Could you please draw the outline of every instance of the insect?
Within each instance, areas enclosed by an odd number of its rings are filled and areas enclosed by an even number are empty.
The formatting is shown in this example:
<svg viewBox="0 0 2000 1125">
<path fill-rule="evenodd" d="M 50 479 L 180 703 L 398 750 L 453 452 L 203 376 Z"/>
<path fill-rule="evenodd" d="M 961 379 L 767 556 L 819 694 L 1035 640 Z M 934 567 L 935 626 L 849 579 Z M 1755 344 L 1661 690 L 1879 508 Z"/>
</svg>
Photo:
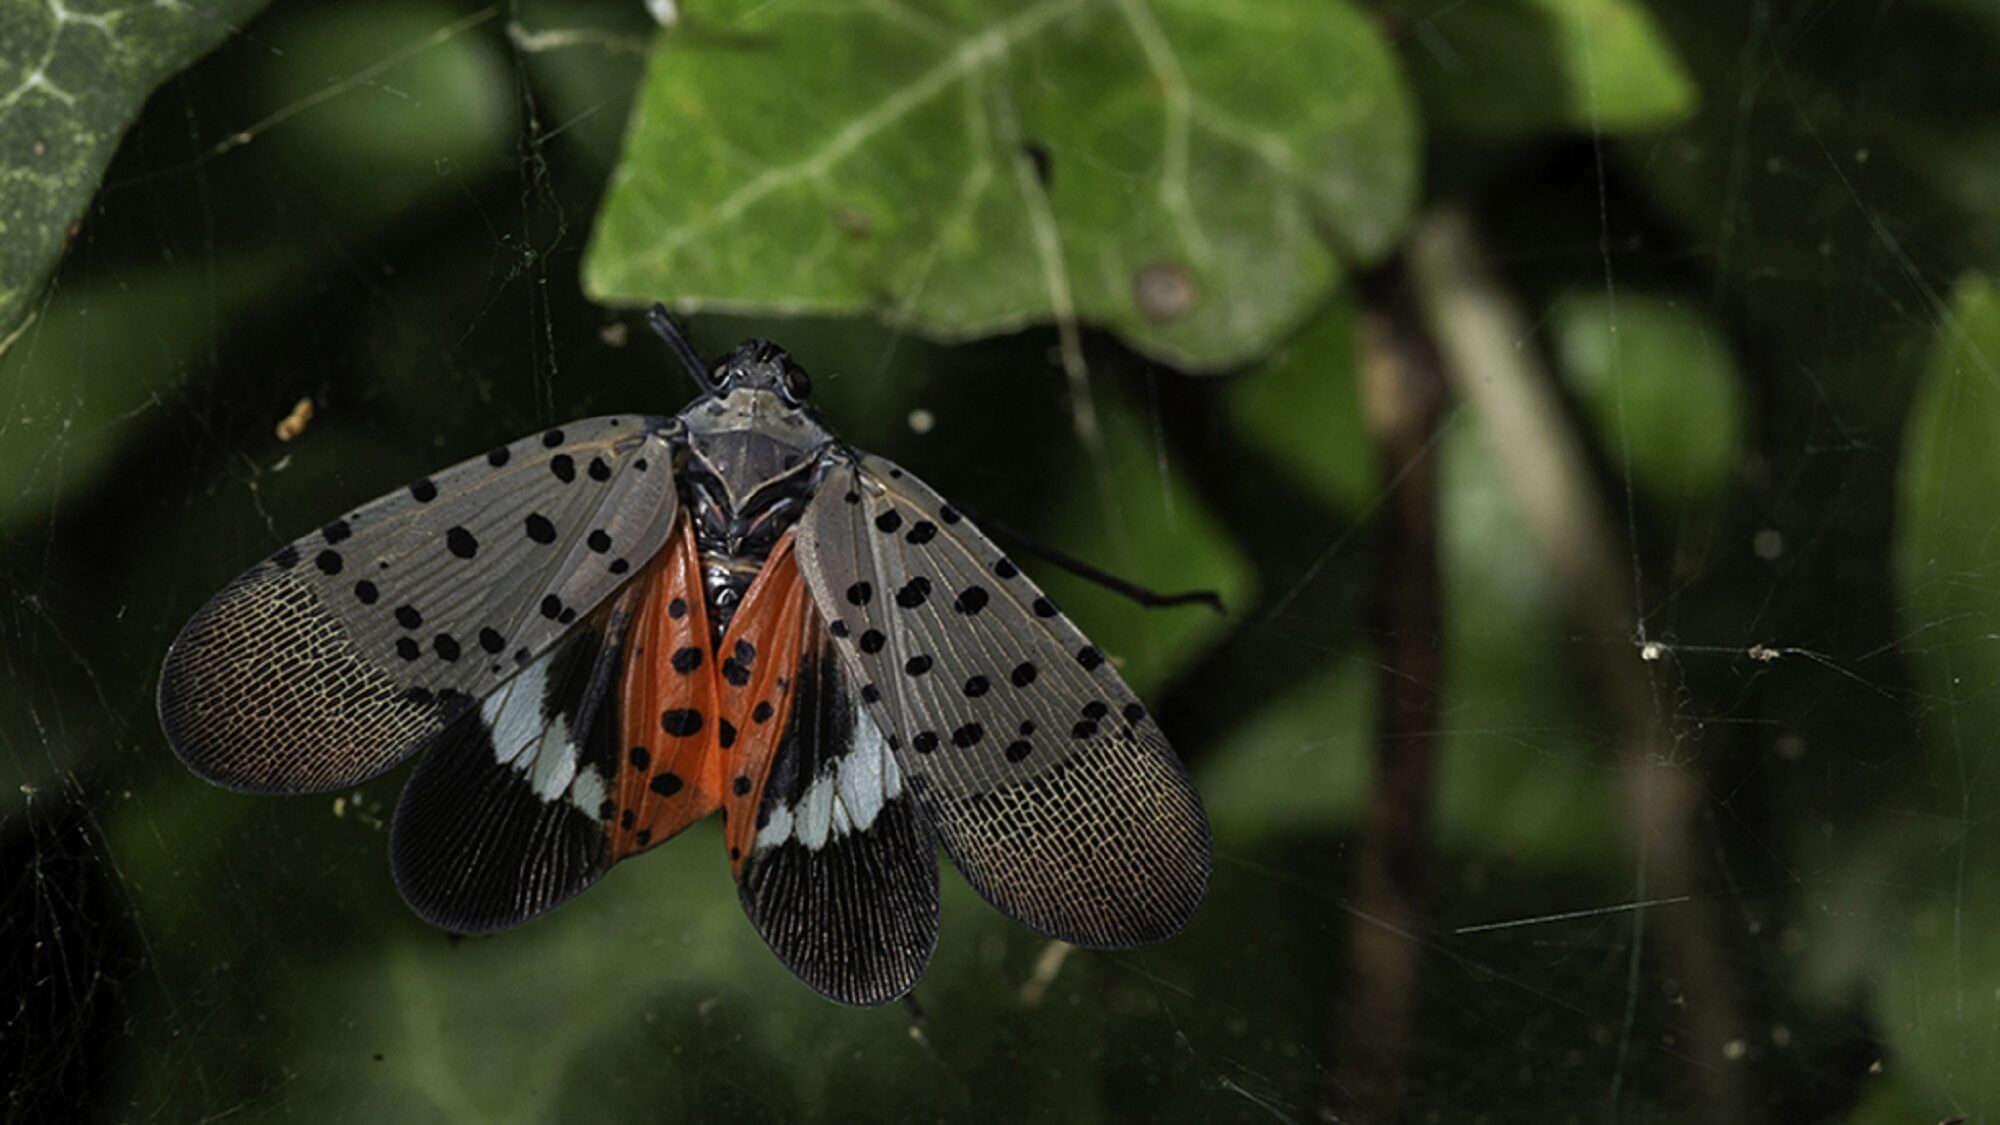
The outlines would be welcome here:
<svg viewBox="0 0 2000 1125">
<path fill-rule="evenodd" d="M 757 932 L 796 976 L 834 1001 L 869 1006 L 903 996 L 921 976 L 939 934 L 938 845 L 991 904 L 1032 929 L 1081 946 L 1122 949 L 1174 935 L 1203 898 L 1210 866 L 1209 832 L 1198 793 L 1155 722 L 1110 664 L 1003 552 L 935 492 L 895 465 L 842 444 L 808 405 L 809 376 L 778 346 L 754 339 L 709 368 L 657 306 L 650 315 L 703 389 L 679 415 L 588 418 L 501 446 L 350 511 L 252 567 L 196 612 L 166 653 L 159 689 L 159 716 L 172 747 L 195 773 L 224 787 L 265 794 L 319 793 L 358 785 L 423 750 L 395 811 L 390 846 L 393 879 L 414 912 L 453 933 L 491 933 L 523 923 L 578 894 L 613 867 L 717 812 L 743 907 Z"/>
</svg>

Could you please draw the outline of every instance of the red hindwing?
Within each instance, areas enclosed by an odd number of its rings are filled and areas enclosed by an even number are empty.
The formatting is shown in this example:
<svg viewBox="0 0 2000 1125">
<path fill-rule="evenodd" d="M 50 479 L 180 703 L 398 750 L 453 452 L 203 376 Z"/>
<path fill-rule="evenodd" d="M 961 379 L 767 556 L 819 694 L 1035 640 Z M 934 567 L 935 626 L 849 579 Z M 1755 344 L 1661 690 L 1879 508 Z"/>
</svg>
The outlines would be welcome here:
<svg viewBox="0 0 2000 1125">
<path fill-rule="evenodd" d="M 620 860 L 662 842 L 721 806 L 722 775 L 714 750 L 717 684 L 710 645 L 711 633 L 691 523 L 683 514 L 678 529 L 646 576 L 627 642 L 620 684 L 619 743 L 622 755 L 609 826 L 611 861 Z"/>
<path fill-rule="evenodd" d="M 733 869 L 739 872 L 757 832 L 756 815 L 777 749 L 792 712 L 791 703 L 806 639 L 817 624 L 788 534 L 778 544 L 747 595 L 719 649 L 722 722 L 717 737 L 729 780 L 724 800 L 727 823 L 727 843 Z"/>
<path fill-rule="evenodd" d="M 732 860 L 739 865 L 755 835 L 755 814 L 775 750 L 789 714 L 789 698 L 811 616 L 806 587 L 799 575 L 789 533 L 778 543 L 736 612 L 719 646 L 710 646 L 711 628 L 691 522 L 683 517 L 665 552 L 644 577 L 628 640 L 620 686 L 620 742 L 623 758 L 609 825 L 613 863 L 652 847 L 720 808 L 724 809 Z"/>
</svg>

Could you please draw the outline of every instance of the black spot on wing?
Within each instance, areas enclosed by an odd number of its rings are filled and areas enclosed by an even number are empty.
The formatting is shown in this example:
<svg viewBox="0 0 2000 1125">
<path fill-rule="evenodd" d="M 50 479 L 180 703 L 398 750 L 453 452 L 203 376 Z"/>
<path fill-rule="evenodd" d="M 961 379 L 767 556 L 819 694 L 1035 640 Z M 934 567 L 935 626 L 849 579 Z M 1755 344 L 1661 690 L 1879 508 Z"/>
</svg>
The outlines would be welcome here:
<svg viewBox="0 0 2000 1125">
<path fill-rule="evenodd" d="M 703 714 L 696 708 L 676 708 L 663 711 L 661 718 L 661 727 L 666 733 L 680 738 L 690 737 L 700 732 L 704 725 Z"/>
</svg>

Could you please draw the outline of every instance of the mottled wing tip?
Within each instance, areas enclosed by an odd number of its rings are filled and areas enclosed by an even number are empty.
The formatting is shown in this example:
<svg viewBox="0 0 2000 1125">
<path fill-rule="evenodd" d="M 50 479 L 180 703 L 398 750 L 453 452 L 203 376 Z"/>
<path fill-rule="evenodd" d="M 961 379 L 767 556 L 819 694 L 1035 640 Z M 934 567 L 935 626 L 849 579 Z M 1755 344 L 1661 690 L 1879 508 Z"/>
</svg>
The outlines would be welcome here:
<svg viewBox="0 0 2000 1125">
<path fill-rule="evenodd" d="M 983 898 L 1018 921 L 1051 937 L 1091 949 L 1126 949 L 1162 941 L 1183 929 L 1204 898 L 1212 863 L 1209 829 L 1200 799 L 1185 771 L 1171 757 L 1140 752 L 1136 743 L 1107 743 L 1049 773 L 971 797 L 943 799 L 932 809 L 954 829 L 940 834 L 954 863 Z M 914 778 L 922 796 L 926 779 Z"/>
<path fill-rule="evenodd" d="M 449 702 L 410 693 L 359 654 L 339 619 L 323 605 L 314 587 L 278 563 L 264 563 L 239 578 L 199 610 L 171 645 L 162 667 L 157 700 L 159 716 L 170 745 L 192 771 L 215 784 L 247 792 L 287 794 L 326 792 L 353 785 L 386 771 L 443 727 Z"/>
</svg>

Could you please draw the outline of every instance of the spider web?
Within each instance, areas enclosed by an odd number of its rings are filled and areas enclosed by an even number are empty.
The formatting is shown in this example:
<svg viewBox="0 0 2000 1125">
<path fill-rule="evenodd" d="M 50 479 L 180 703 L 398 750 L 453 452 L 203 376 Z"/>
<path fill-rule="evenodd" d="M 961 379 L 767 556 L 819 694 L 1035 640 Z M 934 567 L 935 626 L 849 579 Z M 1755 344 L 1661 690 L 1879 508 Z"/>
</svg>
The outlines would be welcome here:
<svg viewBox="0 0 2000 1125">
<path fill-rule="evenodd" d="M 1409 972 L 1395 1104 L 1402 1120 L 1675 1120 L 1716 1107 L 1749 1121 L 1972 1113 L 1995 1030 L 1976 931 L 1945 941 L 1943 1008 L 1912 1011 L 1903 969 L 1875 967 L 1983 915 L 1978 788 L 1940 789 L 1929 758 L 1973 772 L 1991 734 L 1952 723 L 1991 688 L 1916 676 L 1950 619 L 1908 617 L 1890 567 L 1905 416 L 1925 359 L 1953 330 L 1953 278 L 1996 254 L 1994 209 L 1962 178 L 1927 196 L 1903 180 L 1962 155 L 1943 139 L 1915 157 L 1892 142 L 1903 59 L 1842 4 L 1754 5 L 1738 44 L 1703 43 L 1715 4 L 1659 18 L 1695 50 L 1726 58 L 1695 126 L 1656 138 L 1533 138 L 1484 175 L 1470 223 L 1518 318 L 1517 349 L 1540 355 L 1564 293 L 1598 300 L 1614 331 L 1665 292 L 1717 327 L 1741 367 L 1749 426 L 1718 502 L 1688 508 L 1652 496 L 1636 433 L 1650 404 L 1612 397 L 1622 427 L 1580 454 L 1621 582 L 1623 625 L 1570 614 L 1506 488 L 1523 463 L 1490 447 L 1491 407 L 1457 394 L 1418 451 L 1437 471 L 1445 620 L 1435 729 L 1403 731 L 1440 755 L 1419 912 L 1387 919 L 1356 884 L 1391 619 L 1372 600 L 1375 562 L 1406 476 L 1385 471 L 1342 505 L 1232 421 L 1255 378 L 1189 382 L 1074 326 L 944 349 L 873 324 L 699 317 L 695 334 L 711 352 L 753 333 L 778 337 L 819 372 L 825 409 L 853 443 L 888 453 L 985 510 L 1057 539 L 1096 521 L 1105 566 L 1153 583 L 1180 573 L 1147 554 L 1162 535 L 1222 542 L 1258 592 L 1212 632 L 1147 618 L 1128 636 L 1162 638 L 1152 701 L 1212 803 L 1218 866 L 1203 915 L 1173 943 L 1123 954 L 1072 953 L 1008 923 L 948 875 L 943 945 L 913 1007 L 854 1012 L 819 1002 L 775 966 L 742 919 L 711 824 L 520 932 L 456 943 L 407 916 L 386 876 L 386 826 L 402 774 L 326 799 L 260 800 L 206 788 L 174 762 L 152 715 L 159 655 L 199 599 L 302 527 L 459 456 L 570 417 L 680 403 L 671 363 L 577 290 L 577 264 L 654 27 L 641 7 L 424 9 L 353 54 L 303 55 L 308 32 L 340 33 L 339 4 L 270 13 L 153 97 L 17 348 L 34 363 L 94 363 L 107 339 L 156 362 L 152 376 L 33 399 L 0 387 L 0 440 L 44 441 L 0 541 L 0 980 L 0 1061 L 9 1120 L 776 1118 L 1352 1120 L 1356 931 L 1384 933 Z M 445 56 L 492 104 L 478 125 L 406 140 L 404 165 L 329 169 L 300 155 L 343 139 L 326 121 L 434 98 L 397 67 Z M 1127 442 L 1079 445 L 1067 395 L 1090 381 Z M 1944 4 L 1868 17 L 1939 43 L 1961 30 Z M 1058 585 L 1093 632 L 1141 610 Z M 1591 667 L 1628 664 L 1642 701 L 1593 696 Z M 1574 386 L 1558 406 L 1565 434 L 1593 433 Z M 1654 734 L 1619 753 L 1621 722 Z M 1647 361 L 1616 343 L 1613 366 Z"/>
</svg>

